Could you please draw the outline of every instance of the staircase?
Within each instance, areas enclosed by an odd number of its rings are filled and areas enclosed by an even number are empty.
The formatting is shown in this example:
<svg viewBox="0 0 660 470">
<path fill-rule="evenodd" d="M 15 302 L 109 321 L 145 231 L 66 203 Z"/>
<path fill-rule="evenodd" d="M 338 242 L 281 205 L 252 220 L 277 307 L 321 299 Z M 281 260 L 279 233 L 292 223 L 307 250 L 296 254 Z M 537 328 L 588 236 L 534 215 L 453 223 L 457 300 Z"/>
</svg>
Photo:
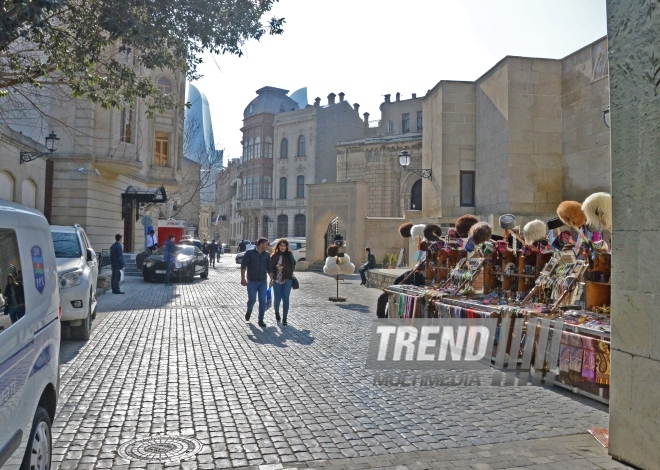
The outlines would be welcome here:
<svg viewBox="0 0 660 470">
<path fill-rule="evenodd" d="M 136 261 L 136 254 L 130 253 L 124 253 L 124 275 L 127 276 L 142 277 L 142 272 L 137 268 Z"/>
<path fill-rule="evenodd" d="M 307 269 L 307 271 L 316 272 L 323 272 L 324 263 L 322 262 L 314 262 L 316 263 L 311 263 Z"/>
</svg>

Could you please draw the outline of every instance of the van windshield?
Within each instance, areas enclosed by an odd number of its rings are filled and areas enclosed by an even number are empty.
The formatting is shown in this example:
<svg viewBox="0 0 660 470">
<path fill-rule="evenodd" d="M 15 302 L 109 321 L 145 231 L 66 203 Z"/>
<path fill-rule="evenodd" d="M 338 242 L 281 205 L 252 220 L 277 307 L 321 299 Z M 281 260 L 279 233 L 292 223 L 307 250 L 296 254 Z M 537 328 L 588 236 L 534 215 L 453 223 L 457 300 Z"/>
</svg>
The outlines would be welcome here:
<svg viewBox="0 0 660 470">
<path fill-rule="evenodd" d="M 56 258 L 80 258 L 82 255 L 80 244 L 75 233 L 60 233 L 52 232 L 51 234 L 53 240 Z"/>
</svg>

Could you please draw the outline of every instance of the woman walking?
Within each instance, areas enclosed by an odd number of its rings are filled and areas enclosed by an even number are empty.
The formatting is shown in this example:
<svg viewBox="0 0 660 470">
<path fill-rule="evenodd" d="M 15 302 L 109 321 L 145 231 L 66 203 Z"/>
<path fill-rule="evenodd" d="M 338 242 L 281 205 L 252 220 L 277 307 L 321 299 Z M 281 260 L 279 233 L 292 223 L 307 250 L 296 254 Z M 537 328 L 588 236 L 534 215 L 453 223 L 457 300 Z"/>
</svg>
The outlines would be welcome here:
<svg viewBox="0 0 660 470">
<path fill-rule="evenodd" d="M 282 320 L 282 326 L 287 326 L 287 318 L 289 307 L 289 299 L 292 286 L 292 280 L 296 262 L 292 253 L 289 248 L 289 242 L 285 239 L 279 239 L 276 244 L 271 255 L 269 274 L 271 279 L 270 285 L 273 286 L 275 315 L 278 323 Z M 283 315 L 281 320 L 279 312 L 280 302 L 283 302 Z"/>
</svg>

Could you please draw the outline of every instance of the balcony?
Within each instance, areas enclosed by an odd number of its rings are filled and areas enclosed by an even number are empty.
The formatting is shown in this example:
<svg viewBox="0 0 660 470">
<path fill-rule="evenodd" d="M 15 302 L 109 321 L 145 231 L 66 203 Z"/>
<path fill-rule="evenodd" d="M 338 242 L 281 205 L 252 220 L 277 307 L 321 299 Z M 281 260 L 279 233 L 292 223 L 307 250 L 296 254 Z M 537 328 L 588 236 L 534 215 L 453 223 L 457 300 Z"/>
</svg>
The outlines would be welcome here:
<svg viewBox="0 0 660 470">
<path fill-rule="evenodd" d="M 238 203 L 237 202 L 236 211 L 251 209 L 261 209 L 270 208 L 274 207 L 273 200 L 271 199 L 253 199 L 251 200 L 243 200 Z"/>
<path fill-rule="evenodd" d="M 287 199 L 283 200 L 277 200 L 275 206 L 275 207 L 279 208 L 292 207 L 296 207 L 305 206 L 306 204 L 306 199 Z"/>
</svg>

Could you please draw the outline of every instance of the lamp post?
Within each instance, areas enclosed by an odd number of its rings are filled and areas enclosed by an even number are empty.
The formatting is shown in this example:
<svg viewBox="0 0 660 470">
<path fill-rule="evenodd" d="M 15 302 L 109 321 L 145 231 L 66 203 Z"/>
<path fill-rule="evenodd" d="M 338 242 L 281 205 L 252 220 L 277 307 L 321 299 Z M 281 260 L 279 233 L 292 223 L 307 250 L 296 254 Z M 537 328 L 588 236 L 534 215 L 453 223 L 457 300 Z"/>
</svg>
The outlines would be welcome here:
<svg viewBox="0 0 660 470">
<path fill-rule="evenodd" d="M 20 151 L 20 164 L 26 163 L 35 160 L 39 158 L 46 158 L 56 151 L 58 146 L 58 141 L 60 140 L 54 132 L 53 130 L 45 139 L 45 144 L 47 149 L 49 153 L 41 152 Z"/>
<path fill-rule="evenodd" d="M 410 164 L 411 158 L 410 153 L 406 150 L 402 150 L 398 156 L 400 165 L 404 170 L 412 172 L 419 175 L 423 178 L 428 178 L 426 179 L 432 180 L 432 169 L 408 168 Z"/>
</svg>

